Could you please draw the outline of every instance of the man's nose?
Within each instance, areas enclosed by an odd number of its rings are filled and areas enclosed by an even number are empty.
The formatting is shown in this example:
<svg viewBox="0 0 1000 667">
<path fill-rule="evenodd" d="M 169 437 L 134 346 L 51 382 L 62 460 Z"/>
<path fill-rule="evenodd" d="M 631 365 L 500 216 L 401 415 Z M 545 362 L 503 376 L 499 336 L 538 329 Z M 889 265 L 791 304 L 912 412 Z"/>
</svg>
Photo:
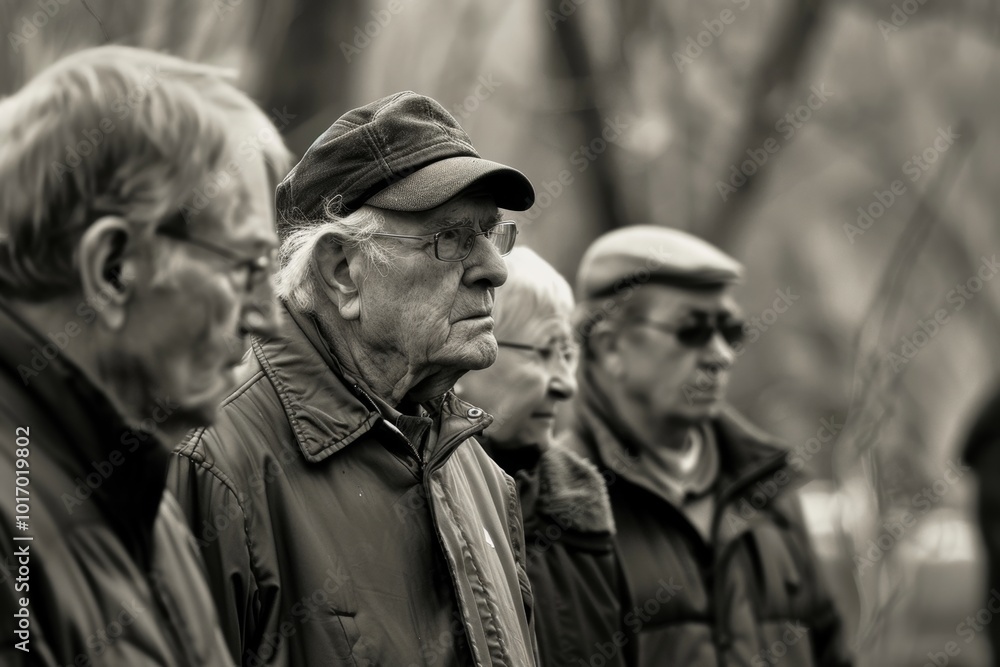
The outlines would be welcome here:
<svg viewBox="0 0 1000 667">
<path fill-rule="evenodd" d="M 280 306 L 271 289 L 270 282 L 261 286 L 252 294 L 248 295 L 242 309 L 239 328 L 241 336 L 254 335 L 264 339 L 276 334 L 278 327 L 278 314 Z"/>
<path fill-rule="evenodd" d="M 703 358 L 704 363 L 722 370 L 730 368 L 734 364 L 736 356 L 734 350 L 724 338 L 720 332 L 716 331 L 705 347 Z"/>
<path fill-rule="evenodd" d="M 494 243 L 484 236 L 476 237 L 475 245 L 472 252 L 464 262 L 465 270 L 463 281 L 469 286 L 481 284 L 485 287 L 499 287 L 505 283 L 508 275 L 506 263 Z"/>
</svg>

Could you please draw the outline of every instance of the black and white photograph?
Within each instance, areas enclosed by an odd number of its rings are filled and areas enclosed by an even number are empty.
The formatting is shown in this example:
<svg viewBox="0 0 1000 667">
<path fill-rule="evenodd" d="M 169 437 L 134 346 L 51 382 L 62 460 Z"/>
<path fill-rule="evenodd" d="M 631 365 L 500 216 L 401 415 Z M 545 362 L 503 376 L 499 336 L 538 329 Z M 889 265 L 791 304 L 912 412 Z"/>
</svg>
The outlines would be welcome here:
<svg viewBox="0 0 1000 667">
<path fill-rule="evenodd" d="M 992 667 L 1000 664 L 1000 277 L 1000 1 L 975 0 L 0 0 L 0 667 Z"/>
</svg>

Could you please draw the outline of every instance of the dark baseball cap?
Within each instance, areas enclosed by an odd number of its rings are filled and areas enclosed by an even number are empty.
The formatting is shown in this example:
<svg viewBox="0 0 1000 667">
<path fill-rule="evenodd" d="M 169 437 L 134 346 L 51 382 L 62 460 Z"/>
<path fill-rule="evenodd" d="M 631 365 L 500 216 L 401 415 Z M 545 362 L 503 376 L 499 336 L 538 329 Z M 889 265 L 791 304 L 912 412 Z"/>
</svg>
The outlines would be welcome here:
<svg viewBox="0 0 1000 667">
<path fill-rule="evenodd" d="M 339 214 L 351 213 L 365 204 L 396 211 L 424 211 L 437 207 L 473 184 L 492 196 L 498 208 L 521 211 L 530 208 L 534 202 L 534 191 L 526 176 L 513 168 L 481 158 L 465 131 L 441 105 L 429 97 L 406 91 L 386 97 L 346 113 L 318 138 L 279 185 L 275 196 L 279 222 L 309 219 L 321 213 L 328 201 Z"/>
</svg>

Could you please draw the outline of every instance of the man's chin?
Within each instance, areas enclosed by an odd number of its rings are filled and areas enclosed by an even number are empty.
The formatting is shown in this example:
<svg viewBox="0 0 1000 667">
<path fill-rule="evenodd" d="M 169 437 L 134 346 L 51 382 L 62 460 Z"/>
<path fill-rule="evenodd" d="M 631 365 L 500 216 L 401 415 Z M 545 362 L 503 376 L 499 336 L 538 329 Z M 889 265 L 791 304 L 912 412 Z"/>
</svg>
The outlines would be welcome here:
<svg viewBox="0 0 1000 667">
<path fill-rule="evenodd" d="M 457 369 L 468 371 L 482 370 L 491 366 L 495 363 L 498 353 L 498 349 L 495 338 L 489 333 L 474 338 L 463 345 L 461 349 L 455 355 L 449 355 L 452 359 L 441 364 L 451 366 Z"/>
<path fill-rule="evenodd" d="M 220 407 L 222 403 L 234 388 L 234 374 L 231 368 L 216 374 L 212 381 L 207 382 L 202 386 L 189 388 L 183 395 L 181 399 L 174 401 L 177 405 L 170 416 L 170 421 L 181 426 L 185 430 L 213 425 L 218 416 Z"/>
<path fill-rule="evenodd" d="M 721 398 L 717 400 L 700 402 L 685 407 L 684 411 L 679 411 L 671 415 L 671 421 L 693 424 L 716 418 L 723 412 L 724 402 Z"/>
<path fill-rule="evenodd" d="M 217 400 L 210 402 L 201 402 L 194 404 L 185 404 L 179 407 L 170 417 L 169 421 L 163 424 L 161 429 L 164 439 L 169 446 L 173 446 L 183 439 L 186 434 L 193 429 L 212 426 L 218 417 L 220 404 Z"/>
<path fill-rule="evenodd" d="M 496 354 L 491 355 L 472 355 L 463 363 L 462 368 L 469 371 L 481 370 L 491 367 L 496 360 Z"/>
<path fill-rule="evenodd" d="M 197 406 L 206 405 L 216 405 L 223 400 L 235 387 L 235 373 L 233 368 L 222 368 L 210 374 L 207 373 L 187 384 L 184 390 L 182 401 L 185 405 Z"/>
<path fill-rule="evenodd" d="M 693 414 L 696 421 L 701 421 L 718 417 L 721 413 L 723 409 L 723 400 L 717 400 L 697 407 Z"/>
</svg>

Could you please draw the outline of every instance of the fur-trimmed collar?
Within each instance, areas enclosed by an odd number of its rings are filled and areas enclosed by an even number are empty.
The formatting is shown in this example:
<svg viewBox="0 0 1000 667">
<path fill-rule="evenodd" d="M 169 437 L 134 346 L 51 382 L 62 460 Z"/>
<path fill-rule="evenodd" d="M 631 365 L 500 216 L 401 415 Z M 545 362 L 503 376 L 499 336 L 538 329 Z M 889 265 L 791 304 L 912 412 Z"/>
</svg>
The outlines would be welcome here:
<svg viewBox="0 0 1000 667">
<path fill-rule="evenodd" d="M 553 445 L 543 452 L 536 467 L 538 488 L 536 507 L 537 512 L 551 517 L 564 527 L 588 533 L 614 533 L 614 523 L 608 494 L 604 480 L 594 465 L 571 451 Z"/>
</svg>

